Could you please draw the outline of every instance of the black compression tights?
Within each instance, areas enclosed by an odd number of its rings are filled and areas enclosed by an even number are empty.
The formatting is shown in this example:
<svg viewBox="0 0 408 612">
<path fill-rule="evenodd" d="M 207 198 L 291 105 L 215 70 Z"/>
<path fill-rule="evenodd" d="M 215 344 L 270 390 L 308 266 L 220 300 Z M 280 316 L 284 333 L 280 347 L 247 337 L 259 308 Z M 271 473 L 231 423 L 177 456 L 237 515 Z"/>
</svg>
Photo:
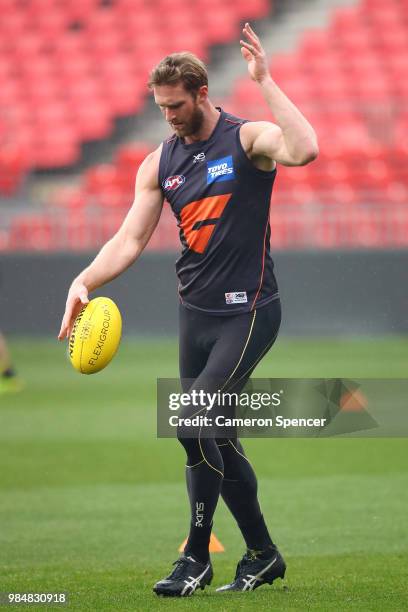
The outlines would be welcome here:
<svg viewBox="0 0 408 612">
<path fill-rule="evenodd" d="M 246 457 L 241 444 L 235 437 L 221 438 L 202 437 L 199 427 L 192 437 L 191 429 L 179 427 L 177 435 L 187 454 L 186 475 L 187 486 L 191 509 L 190 531 L 185 551 L 205 562 L 208 558 L 208 548 L 214 514 L 220 494 L 236 520 L 249 549 L 263 550 L 272 545 L 260 508 L 257 495 L 257 481 L 253 468 Z M 215 392 L 219 382 L 234 379 L 234 392 L 240 392 L 257 364 L 272 346 L 279 330 L 281 315 L 279 299 L 258 310 L 250 313 L 228 317 L 205 315 L 180 307 L 180 373 L 185 391 L 194 389 Z M 199 412 L 200 408 L 189 406 L 184 408 L 180 416 L 191 417 Z"/>
</svg>

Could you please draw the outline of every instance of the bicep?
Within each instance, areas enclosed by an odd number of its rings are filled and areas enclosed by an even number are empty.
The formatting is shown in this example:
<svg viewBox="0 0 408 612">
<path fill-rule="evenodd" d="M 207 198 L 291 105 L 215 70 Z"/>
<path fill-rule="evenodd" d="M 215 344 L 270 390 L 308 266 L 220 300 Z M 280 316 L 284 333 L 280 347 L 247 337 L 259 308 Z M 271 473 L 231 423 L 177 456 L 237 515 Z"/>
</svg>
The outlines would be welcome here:
<svg viewBox="0 0 408 612">
<path fill-rule="evenodd" d="M 125 237 L 141 244 L 142 248 L 146 245 L 158 223 L 161 213 L 164 199 L 158 183 L 158 151 L 147 157 L 140 167 L 137 174 L 136 181 L 134 201 L 119 231 Z"/>
<path fill-rule="evenodd" d="M 297 161 L 291 155 L 287 148 L 281 128 L 275 124 L 265 122 L 259 129 L 258 134 L 255 136 L 252 148 L 252 155 L 264 156 L 286 166 L 293 166 L 298 165 Z"/>
<path fill-rule="evenodd" d="M 146 245 L 159 221 L 163 205 L 163 199 L 160 189 L 154 190 L 144 189 L 136 192 L 134 201 L 124 221 L 120 230 L 126 237 L 141 243 L 143 247 Z"/>
</svg>

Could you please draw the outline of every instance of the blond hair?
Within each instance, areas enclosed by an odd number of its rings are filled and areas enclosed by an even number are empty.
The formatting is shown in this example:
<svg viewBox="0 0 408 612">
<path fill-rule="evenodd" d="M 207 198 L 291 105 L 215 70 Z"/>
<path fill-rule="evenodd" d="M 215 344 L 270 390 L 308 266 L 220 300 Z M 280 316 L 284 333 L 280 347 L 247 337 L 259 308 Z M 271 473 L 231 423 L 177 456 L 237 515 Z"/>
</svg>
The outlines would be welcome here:
<svg viewBox="0 0 408 612">
<path fill-rule="evenodd" d="M 157 66 L 151 72 L 147 86 L 152 90 L 154 86 L 167 85 L 175 85 L 181 82 L 187 91 L 194 93 L 198 91 L 201 86 L 208 85 L 208 78 L 207 69 L 204 63 L 196 56 L 190 52 L 178 52 L 167 56 L 161 60 Z"/>
</svg>

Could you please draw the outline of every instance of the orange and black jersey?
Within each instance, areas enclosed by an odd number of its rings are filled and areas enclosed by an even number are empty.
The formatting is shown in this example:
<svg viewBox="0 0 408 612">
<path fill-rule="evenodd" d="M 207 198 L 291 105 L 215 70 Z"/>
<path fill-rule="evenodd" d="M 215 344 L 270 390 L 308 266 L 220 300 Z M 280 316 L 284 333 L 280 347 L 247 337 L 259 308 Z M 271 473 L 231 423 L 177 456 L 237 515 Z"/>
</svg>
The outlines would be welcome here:
<svg viewBox="0 0 408 612">
<path fill-rule="evenodd" d="M 220 117 L 213 132 L 207 141 L 185 144 L 181 138 L 174 136 L 163 143 L 159 169 L 159 180 L 164 197 L 169 203 L 177 219 L 183 250 L 176 263 L 180 298 L 185 307 L 219 315 L 227 315 L 248 312 L 278 298 L 278 293 L 270 250 L 270 235 L 269 212 L 271 196 L 276 170 L 268 172 L 257 169 L 245 154 L 240 141 L 240 127 L 245 121 L 220 110 Z"/>
</svg>

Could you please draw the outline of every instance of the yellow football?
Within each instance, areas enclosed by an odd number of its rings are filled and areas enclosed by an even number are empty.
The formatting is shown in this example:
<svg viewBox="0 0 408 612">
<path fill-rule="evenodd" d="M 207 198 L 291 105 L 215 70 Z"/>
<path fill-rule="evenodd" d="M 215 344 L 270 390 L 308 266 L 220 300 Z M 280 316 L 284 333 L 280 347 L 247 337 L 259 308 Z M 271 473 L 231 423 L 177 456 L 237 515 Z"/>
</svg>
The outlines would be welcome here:
<svg viewBox="0 0 408 612">
<path fill-rule="evenodd" d="M 81 309 L 75 320 L 68 344 L 68 352 L 71 363 L 76 370 L 84 374 L 93 374 L 107 366 L 114 356 L 118 348 L 121 337 L 122 321 L 119 309 L 111 299 L 106 297 L 98 297 L 93 299 Z"/>
</svg>

